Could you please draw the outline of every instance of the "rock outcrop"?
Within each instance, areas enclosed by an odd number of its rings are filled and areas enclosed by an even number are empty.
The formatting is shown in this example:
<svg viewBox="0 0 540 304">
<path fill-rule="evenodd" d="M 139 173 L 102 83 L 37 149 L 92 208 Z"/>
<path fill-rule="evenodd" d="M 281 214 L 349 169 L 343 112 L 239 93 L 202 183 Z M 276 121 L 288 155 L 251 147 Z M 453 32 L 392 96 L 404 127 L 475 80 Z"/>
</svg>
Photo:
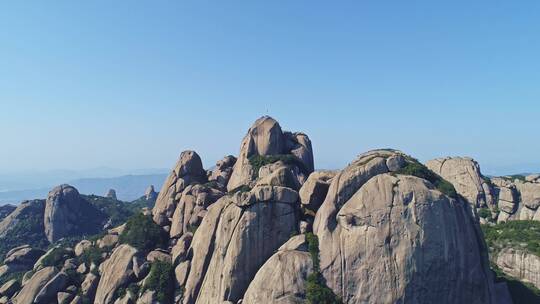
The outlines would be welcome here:
<svg viewBox="0 0 540 304">
<path fill-rule="evenodd" d="M 0 223 L 0 238 L 6 236 L 10 230 L 14 227 L 19 223 L 30 217 L 37 218 L 43 218 L 44 211 L 45 205 L 45 200 L 31 200 L 22 202 L 15 210 L 3 219 Z"/>
<path fill-rule="evenodd" d="M 490 303 L 493 285 L 490 279 L 487 257 L 482 255 L 485 246 L 467 204 L 445 196 L 428 181 L 417 177 L 390 173 L 387 161 L 398 153 L 394 151 L 381 150 L 363 154 L 333 179 L 329 191 L 315 218 L 314 232 L 320 239 L 320 269 L 328 285 L 346 303 L 360 303 L 376 301 L 387 303 L 397 303 L 407 301 L 419 303 L 441 302 L 448 303 Z"/>
<path fill-rule="evenodd" d="M 164 184 L 158 196 L 153 212 L 153 217 L 155 222 L 162 226 L 170 225 L 170 218 L 172 217 L 178 203 L 185 188 L 191 184 L 196 183 L 204 183 L 207 179 L 206 172 L 203 168 L 201 159 L 197 153 L 193 151 L 183 151 L 174 169 L 172 170 Z"/>
<path fill-rule="evenodd" d="M 259 270 L 250 284 L 244 296 L 242 304 L 256 304 L 260 303 L 271 304 L 290 304 L 303 303 L 306 296 L 306 285 L 307 277 L 313 270 L 313 262 L 311 256 L 307 251 L 307 245 L 305 241 L 305 235 L 300 235 L 292 238 L 279 249 Z"/>
<path fill-rule="evenodd" d="M 287 194 L 290 188 L 265 186 L 253 189 L 251 192 L 237 193 L 233 196 L 223 197 L 210 207 L 208 212 L 194 236 L 190 250 L 193 258 L 190 263 L 190 270 L 185 287 L 184 304 L 218 303 L 226 300 L 235 302 L 241 299 L 246 289 L 258 270 L 264 263 L 297 229 L 298 221 L 295 211 L 295 204 L 298 205 L 298 195 Z"/>
<path fill-rule="evenodd" d="M 326 197 L 330 184 L 331 179 L 337 174 L 337 172 L 331 171 L 318 171 L 310 174 L 308 178 L 301 188 L 299 192 L 300 197 L 302 205 L 311 210 L 316 211 L 320 206 Z"/>
<path fill-rule="evenodd" d="M 81 197 L 79 193 L 74 187 L 67 185 L 60 185 L 49 192 L 45 205 L 44 222 L 44 227 L 47 238 L 50 242 L 54 242 L 64 237 L 79 235 L 89 235 L 98 233 L 102 229 L 103 225 L 106 220 L 106 215 L 94 207 Z"/>
<path fill-rule="evenodd" d="M 15 298 L 14 302 L 17 304 L 31 304 L 35 303 L 36 296 L 40 293 L 47 283 L 57 275 L 58 271 L 53 267 L 47 267 L 42 269 L 35 273 L 29 281 L 25 283 L 22 289 L 19 293 Z"/>
<path fill-rule="evenodd" d="M 492 204 L 487 198 L 491 197 L 491 193 L 480 171 L 480 167 L 477 162 L 471 158 L 465 157 L 448 157 L 446 158 L 439 158 L 426 162 L 427 167 L 451 183 L 452 183 L 458 193 L 466 199 L 474 208 L 481 207 L 486 207 L 488 203 Z M 485 193 L 487 189 L 489 193 Z"/>
<path fill-rule="evenodd" d="M 12 249 L 5 255 L 4 264 L 15 270 L 27 270 L 31 269 L 36 262 L 45 252 L 42 250 L 33 248 L 28 245 L 23 245 Z"/>
<path fill-rule="evenodd" d="M 497 266 L 505 273 L 522 281 L 533 284 L 536 288 L 540 288 L 540 257 L 520 249 L 506 248 L 497 254 L 494 260 Z"/>
<path fill-rule="evenodd" d="M 155 201 L 157 198 L 158 194 L 156 193 L 153 185 L 150 185 L 145 191 L 145 199 L 148 201 Z"/>
<path fill-rule="evenodd" d="M 214 170 L 210 172 L 208 180 L 217 184 L 218 189 L 225 191 L 233 170 L 233 167 L 237 160 L 235 156 L 229 155 L 222 159 L 217 162 Z"/>
<path fill-rule="evenodd" d="M 134 274 L 133 267 L 133 259 L 137 253 L 136 249 L 128 245 L 121 245 L 116 248 L 110 257 L 102 264 L 101 271 L 101 278 L 98 285 L 94 302 L 96 304 L 109 304 L 115 302 L 114 294 L 117 289 L 129 282 Z"/>
<path fill-rule="evenodd" d="M 292 155 L 297 162 L 297 170 L 304 180 L 313 170 L 313 154 L 310 140 L 304 133 L 297 133 L 283 132 L 278 122 L 271 117 L 265 116 L 258 119 L 250 129 L 242 141 L 239 156 L 234 166 L 233 171 L 227 186 L 227 190 L 231 191 L 245 185 L 251 186 L 255 176 L 259 173 L 257 168 L 250 162 L 250 158 L 255 156 Z"/>
</svg>

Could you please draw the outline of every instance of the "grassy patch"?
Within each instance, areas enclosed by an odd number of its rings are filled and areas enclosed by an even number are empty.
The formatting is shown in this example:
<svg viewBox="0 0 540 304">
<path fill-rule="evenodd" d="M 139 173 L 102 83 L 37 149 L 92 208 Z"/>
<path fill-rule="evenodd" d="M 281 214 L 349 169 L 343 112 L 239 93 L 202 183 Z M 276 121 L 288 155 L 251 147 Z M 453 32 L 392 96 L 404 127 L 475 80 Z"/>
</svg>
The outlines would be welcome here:
<svg viewBox="0 0 540 304">
<path fill-rule="evenodd" d="M 308 275 L 306 287 L 306 298 L 308 304 L 341 304 L 342 302 L 326 284 L 324 278 L 320 272 L 319 257 L 319 245 L 317 236 L 312 233 L 306 233 L 306 240 L 308 244 L 308 250 L 311 256 L 313 263 L 314 271 Z"/>
<path fill-rule="evenodd" d="M 408 160 L 406 165 L 394 173 L 396 174 L 409 175 L 418 177 L 426 180 L 433 184 L 437 190 L 448 196 L 452 198 L 457 198 L 457 193 L 455 189 L 451 183 L 445 180 L 422 164 L 415 160 Z"/>
<path fill-rule="evenodd" d="M 121 234 L 119 238 L 120 243 L 128 244 L 142 251 L 148 251 L 165 245 L 168 240 L 168 236 L 165 231 L 162 230 L 160 226 L 155 223 L 150 216 L 144 215 L 142 213 L 138 213 L 130 218 L 127 222 L 124 230 Z"/>
<path fill-rule="evenodd" d="M 540 221 L 509 221 L 504 223 L 500 223 L 495 225 L 482 225 L 482 228 L 487 245 L 493 252 L 490 254 L 495 254 L 504 248 L 510 247 L 523 249 L 528 252 L 538 256 L 540 256 Z"/>
</svg>

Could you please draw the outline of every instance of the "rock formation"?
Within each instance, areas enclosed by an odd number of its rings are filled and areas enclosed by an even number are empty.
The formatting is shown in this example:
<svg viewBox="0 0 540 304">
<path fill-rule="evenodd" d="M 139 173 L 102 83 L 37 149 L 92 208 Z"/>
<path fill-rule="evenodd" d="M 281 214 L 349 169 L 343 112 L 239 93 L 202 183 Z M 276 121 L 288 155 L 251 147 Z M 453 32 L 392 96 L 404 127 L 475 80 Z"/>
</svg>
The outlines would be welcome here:
<svg viewBox="0 0 540 304">
<path fill-rule="evenodd" d="M 44 254 L 32 246 L 21 246 L 10 251 L 0 269 L 0 276 L 14 273 L 15 265 L 25 265 L 22 281 L 5 280 L 0 287 L 1 303 L 53 303 L 58 302 L 108 304 L 132 303 L 233 304 L 298 304 L 322 291 L 329 297 L 339 297 L 344 304 L 373 303 L 496 303 L 496 299 L 509 298 L 505 284 L 493 284 L 481 232 L 471 209 L 498 204 L 507 211 L 521 214 L 520 205 L 533 209 L 539 206 L 533 185 L 539 178 L 531 175 L 525 182 L 489 183 L 482 177 L 476 162 L 467 159 L 438 161 L 429 165 L 440 175 L 433 173 L 408 155 L 394 150 L 377 150 L 364 153 L 341 171 L 314 171 L 312 146 L 307 134 L 282 131 L 281 126 L 271 117 L 262 117 L 256 121 L 242 141 L 238 158 L 228 156 L 219 161 L 213 171 L 205 171 L 199 156 L 193 151 L 183 152 L 164 184 L 151 215 L 138 215 L 126 224 L 103 230 L 103 216 L 89 213 L 100 212 L 71 186 L 63 185 L 52 190 L 45 202 L 41 201 L 41 219 L 48 239 L 53 242 L 67 236 L 104 232 L 98 237 L 80 241 L 71 248 L 61 242 Z M 26 209 L 40 205 L 38 201 L 19 208 L 0 223 L 0 233 L 14 228 Z M 513 254 L 499 257 L 506 267 L 519 269 L 531 259 Z M 150 199 L 157 194 L 150 186 L 143 199 Z M 451 185 L 438 175 L 449 179 L 466 202 L 456 195 Z M 526 280 L 535 281 L 531 274 Z"/>
<path fill-rule="evenodd" d="M 158 194 L 155 192 L 154 187 L 153 185 L 149 185 L 145 192 L 145 199 L 148 201 L 155 201 L 157 198 Z"/>
<path fill-rule="evenodd" d="M 297 162 L 295 172 L 304 180 L 313 170 L 313 154 L 310 140 L 304 133 L 297 133 L 283 132 L 278 122 L 269 116 L 264 116 L 256 121 L 242 141 L 239 156 L 234 166 L 233 171 L 227 186 L 227 190 L 231 191 L 245 185 L 252 186 L 253 176 L 259 175 L 258 168 L 254 167 L 249 158 L 256 156 L 292 155 Z"/>
<path fill-rule="evenodd" d="M 436 159 L 426 162 L 427 167 L 451 183 L 452 183 L 458 193 L 462 195 L 474 208 L 481 207 L 486 207 L 488 203 L 491 204 L 493 203 L 487 199 L 491 197 L 491 192 L 480 171 L 480 167 L 477 162 L 471 158 L 463 157 L 449 157 Z"/>
<path fill-rule="evenodd" d="M 172 217 L 177 205 L 180 200 L 183 190 L 192 183 L 202 183 L 207 180 L 206 173 L 203 168 L 201 159 L 197 153 L 193 151 L 183 151 L 175 167 L 171 172 L 165 182 L 158 196 L 153 212 L 154 221 L 160 225 L 164 226 L 170 224 L 170 218 Z"/>
<path fill-rule="evenodd" d="M 117 198 L 116 191 L 113 189 L 109 189 L 106 194 L 105 196 L 106 198 L 110 198 L 116 200 L 117 200 Z"/>
<path fill-rule="evenodd" d="M 485 247 L 466 203 L 448 197 L 436 189 L 429 181 L 417 177 L 391 173 L 388 164 L 392 157 L 404 157 L 393 151 L 381 150 L 363 154 L 333 179 L 327 196 L 316 216 L 313 230 L 320 240 L 320 263 L 321 271 L 328 285 L 346 303 L 360 303 L 378 301 L 386 303 L 397 303 L 407 301 L 418 303 L 442 302 L 447 303 L 490 303 L 493 285 L 490 279 L 488 262 L 482 251 Z"/>
<path fill-rule="evenodd" d="M 44 222 L 45 233 L 49 242 L 55 242 L 63 237 L 76 235 L 95 234 L 100 231 L 103 225 L 106 220 L 106 216 L 82 198 L 78 192 L 74 187 L 67 185 L 60 185 L 49 192 L 45 205 Z"/>
</svg>

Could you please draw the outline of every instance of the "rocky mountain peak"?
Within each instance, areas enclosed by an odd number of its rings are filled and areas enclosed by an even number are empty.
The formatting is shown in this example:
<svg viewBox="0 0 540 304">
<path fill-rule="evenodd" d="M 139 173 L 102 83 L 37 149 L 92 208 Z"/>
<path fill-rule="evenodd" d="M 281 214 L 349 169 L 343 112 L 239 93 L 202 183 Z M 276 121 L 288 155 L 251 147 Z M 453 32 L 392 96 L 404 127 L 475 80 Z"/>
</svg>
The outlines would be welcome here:
<svg viewBox="0 0 540 304">
<path fill-rule="evenodd" d="M 152 201 L 156 199 L 157 197 L 157 193 L 155 192 L 154 185 L 149 185 L 151 186 L 148 186 L 145 192 L 145 199 L 148 201 Z"/>
<path fill-rule="evenodd" d="M 288 161 L 287 166 L 296 167 L 296 171 L 304 176 L 300 178 L 302 183 L 314 169 L 312 145 L 309 137 L 303 133 L 299 133 L 283 132 L 278 122 L 274 119 L 268 116 L 263 116 L 255 121 L 244 137 L 241 143 L 239 156 L 233 168 L 232 174 L 227 185 L 227 190 L 231 191 L 245 185 L 251 186 L 259 175 L 260 164 L 265 164 L 267 159 L 274 162 L 280 159 Z"/>
</svg>

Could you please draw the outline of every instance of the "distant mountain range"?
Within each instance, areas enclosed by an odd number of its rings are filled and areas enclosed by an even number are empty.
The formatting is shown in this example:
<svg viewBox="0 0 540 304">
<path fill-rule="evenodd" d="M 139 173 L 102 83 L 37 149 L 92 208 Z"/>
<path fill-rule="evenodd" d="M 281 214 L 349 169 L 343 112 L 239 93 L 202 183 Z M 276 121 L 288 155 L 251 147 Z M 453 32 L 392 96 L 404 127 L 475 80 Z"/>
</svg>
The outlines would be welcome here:
<svg viewBox="0 0 540 304">
<path fill-rule="evenodd" d="M 162 184 L 167 176 L 165 173 L 157 173 L 155 174 L 131 175 L 127 175 L 112 177 L 103 177 L 81 178 L 72 180 L 65 182 L 77 188 L 81 194 L 88 194 L 105 195 L 108 189 L 115 189 L 119 200 L 128 201 L 132 201 L 142 196 L 149 185 L 154 185 L 157 192 L 161 188 Z M 49 187 L 41 187 L 3 191 L 0 191 L 0 205 L 9 203 L 13 204 L 17 204 L 24 200 L 46 198 L 48 193 L 54 185 Z M 64 182 L 57 182 L 59 184 Z"/>
</svg>

